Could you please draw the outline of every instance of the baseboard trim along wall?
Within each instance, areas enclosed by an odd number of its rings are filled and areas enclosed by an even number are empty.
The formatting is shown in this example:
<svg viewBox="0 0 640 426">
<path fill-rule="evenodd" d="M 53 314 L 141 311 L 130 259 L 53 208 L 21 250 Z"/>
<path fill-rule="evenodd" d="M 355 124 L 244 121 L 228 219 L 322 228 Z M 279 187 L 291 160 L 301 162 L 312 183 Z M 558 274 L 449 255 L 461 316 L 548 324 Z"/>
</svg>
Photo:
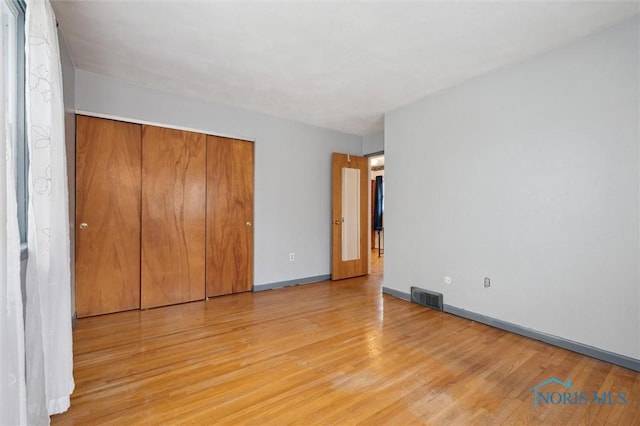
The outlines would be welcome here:
<svg viewBox="0 0 640 426">
<path fill-rule="evenodd" d="M 556 346 L 584 355 L 626 368 L 640 372 L 640 361 L 626 356 L 614 353 L 577 342 L 541 332 L 487 316 L 445 304 L 444 307 L 444 312 L 520 335 L 549 344 Z M 395 290 L 383 287 L 383 293 L 405 300 L 410 301 L 410 294 Z"/>
<path fill-rule="evenodd" d="M 257 292 L 297 285 L 308 284 L 329 280 L 331 277 L 331 275 L 319 275 L 315 276 L 285 281 L 270 283 L 266 284 L 254 285 L 253 291 Z"/>
<path fill-rule="evenodd" d="M 411 294 L 389 288 L 383 286 L 382 291 L 385 295 L 386 294 L 390 295 L 394 297 L 408 301 L 411 301 Z"/>
</svg>

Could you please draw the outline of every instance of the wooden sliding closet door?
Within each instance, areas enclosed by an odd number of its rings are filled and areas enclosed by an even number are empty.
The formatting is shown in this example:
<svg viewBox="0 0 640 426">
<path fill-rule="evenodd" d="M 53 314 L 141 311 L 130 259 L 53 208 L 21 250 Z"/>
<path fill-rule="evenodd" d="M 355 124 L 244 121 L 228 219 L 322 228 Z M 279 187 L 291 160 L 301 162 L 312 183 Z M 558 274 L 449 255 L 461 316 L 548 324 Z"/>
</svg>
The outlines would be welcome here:
<svg viewBox="0 0 640 426">
<path fill-rule="evenodd" d="M 76 311 L 80 317 L 140 308 L 140 184 L 141 162 L 141 125 L 77 115 L 76 198 Z"/>
<path fill-rule="evenodd" d="M 143 129 L 142 144 L 142 254 L 141 307 L 146 308 L 205 299 L 205 224 L 206 170 L 206 135 L 145 125 Z"/>
<path fill-rule="evenodd" d="M 253 289 L 253 211 L 254 189 L 254 146 L 252 142 L 213 136 L 207 136 L 207 247 L 206 276 L 208 297 L 248 291 Z"/>
</svg>

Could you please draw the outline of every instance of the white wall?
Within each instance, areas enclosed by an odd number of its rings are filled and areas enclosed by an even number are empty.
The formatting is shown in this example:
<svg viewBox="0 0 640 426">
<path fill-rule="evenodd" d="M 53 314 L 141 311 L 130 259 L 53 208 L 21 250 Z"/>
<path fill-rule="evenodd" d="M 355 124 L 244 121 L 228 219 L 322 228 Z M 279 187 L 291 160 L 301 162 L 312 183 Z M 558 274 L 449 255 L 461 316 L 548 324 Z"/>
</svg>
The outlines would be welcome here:
<svg viewBox="0 0 640 426">
<path fill-rule="evenodd" d="M 412 285 L 443 292 L 446 304 L 634 358 L 640 359 L 639 186 L 639 33 L 637 18 L 514 66 L 488 74 L 387 114 L 385 122 L 386 213 L 385 287 L 408 293 Z M 482 287 L 485 275 L 493 280 L 490 289 Z M 453 277 L 450 285 L 442 284 L 444 275 Z"/>
<path fill-rule="evenodd" d="M 226 106 L 209 103 L 145 88 L 83 71 L 76 70 L 76 109 L 80 111 L 110 115 L 133 121 L 144 121 L 255 141 L 255 284 L 258 285 L 330 274 L 331 188 L 331 155 L 332 151 L 361 155 L 361 136 L 355 136 Z M 289 262 L 289 252 L 295 252 L 295 262 Z"/>
<path fill-rule="evenodd" d="M 378 176 L 383 176 L 384 178 L 384 170 L 379 170 L 375 171 L 371 171 L 370 174 L 371 180 L 376 180 L 374 179 Z"/>
<path fill-rule="evenodd" d="M 384 151 L 384 131 L 370 135 L 362 136 L 362 155 L 366 155 L 379 152 Z"/>
</svg>

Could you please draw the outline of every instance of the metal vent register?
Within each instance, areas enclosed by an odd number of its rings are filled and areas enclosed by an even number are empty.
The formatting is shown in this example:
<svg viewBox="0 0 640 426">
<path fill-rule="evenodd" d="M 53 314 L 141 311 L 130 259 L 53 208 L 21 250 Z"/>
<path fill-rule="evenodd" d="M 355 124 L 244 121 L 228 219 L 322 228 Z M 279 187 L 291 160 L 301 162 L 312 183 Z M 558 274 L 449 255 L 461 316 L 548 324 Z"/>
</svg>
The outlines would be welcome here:
<svg viewBox="0 0 640 426">
<path fill-rule="evenodd" d="M 435 309 L 442 311 L 443 309 L 443 295 L 440 293 L 430 291 L 415 287 L 411 287 L 411 301 L 420 305 Z"/>
</svg>

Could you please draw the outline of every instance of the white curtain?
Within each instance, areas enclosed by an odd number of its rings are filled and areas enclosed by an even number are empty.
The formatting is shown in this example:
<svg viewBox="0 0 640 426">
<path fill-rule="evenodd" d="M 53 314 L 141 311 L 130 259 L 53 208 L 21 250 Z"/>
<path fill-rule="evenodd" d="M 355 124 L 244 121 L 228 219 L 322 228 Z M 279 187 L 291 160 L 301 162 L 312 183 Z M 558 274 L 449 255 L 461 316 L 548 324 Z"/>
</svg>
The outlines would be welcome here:
<svg viewBox="0 0 640 426">
<path fill-rule="evenodd" d="M 13 88 L 5 86 L 6 79 L 4 73 L 4 49 L 0 49 L 0 139 L 0 201 L 0 238 L 0 425 L 26 424 L 25 366 L 23 309 L 20 276 L 20 241 L 17 217 L 15 140 L 7 109 L 5 94 Z M 0 47 L 2 45 L 3 31 L 0 31 Z"/>
<path fill-rule="evenodd" d="M 70 257 L 68 197 L 64 126 L 64 114 L 61 67 L 55 17 L 49 0 L 27 0 L 25 29 L 26 83 L 26 107 L 29 156 L 28 257 L 26 285 L 27 295 L 25 325 L 27 400 L 28 424 L 48 424 L 50 415 L 66 411 L 70 403 L 70 395 L 74 389 L 70 303 Z"/>
</svg>

